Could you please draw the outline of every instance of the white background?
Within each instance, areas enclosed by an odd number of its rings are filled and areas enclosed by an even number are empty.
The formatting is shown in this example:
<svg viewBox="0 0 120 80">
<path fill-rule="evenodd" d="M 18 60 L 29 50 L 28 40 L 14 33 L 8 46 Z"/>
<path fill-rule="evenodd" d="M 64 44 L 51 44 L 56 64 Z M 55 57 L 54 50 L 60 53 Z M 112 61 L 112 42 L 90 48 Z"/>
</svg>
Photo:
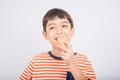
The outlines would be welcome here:
<svg viewBox="0 0 120 80">
<path fill-rule="evenodd" d="M 74 24 L 76 31 L 75 35 L 72 40 L 71 43 L 73 46 L 74 51 L 86 54 L 91 62 L 95 71 L 97 78 L 97 80 L 120 80 L 120 27 L 120 1 L 118 0 L 66 0 L 0 0 L 0 80 L 16 80 L 27 64 L 32 57 L 37 54 L 44 51 L 48 51 L 51 50 L 49 42 L 46 41 L 43 37 L 41 33 L 42 33 L 42 19 L 44 15 L 49 9 L 54 8 L 61 8 L 67 11 L 72 16 L 74 23 Z"/>
</svg>

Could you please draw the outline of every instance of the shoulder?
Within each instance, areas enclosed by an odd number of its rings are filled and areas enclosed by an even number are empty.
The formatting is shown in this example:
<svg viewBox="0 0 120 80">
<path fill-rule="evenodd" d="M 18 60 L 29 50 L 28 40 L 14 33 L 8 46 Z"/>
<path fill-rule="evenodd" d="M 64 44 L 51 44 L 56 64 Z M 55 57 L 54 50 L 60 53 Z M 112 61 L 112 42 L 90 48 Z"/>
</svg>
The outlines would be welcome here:
<svg viewBox="0 0 120 80">
<path fill-rule="evenodd" d="M 40 59 L 49 57 L 48 52 L 43 52 L 39 53 L 35 55 L 32 57 L 32 61 Z"/>
<path fill-rule="evenodd" d="M 42 52 L 37 54 L 32 58 L 37 57 L 44 56 L 48 55 L 48 52 Z"/>
</svg>

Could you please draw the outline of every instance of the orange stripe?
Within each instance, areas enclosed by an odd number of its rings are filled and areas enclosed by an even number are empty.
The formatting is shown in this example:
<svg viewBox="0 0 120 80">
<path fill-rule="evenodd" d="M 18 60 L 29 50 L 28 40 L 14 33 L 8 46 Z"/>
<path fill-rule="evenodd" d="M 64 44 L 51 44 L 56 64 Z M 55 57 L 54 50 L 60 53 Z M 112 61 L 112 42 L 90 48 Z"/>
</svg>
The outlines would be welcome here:
<svg viewBox="0 0 120 80">
<path fill-rule="evenodd" d="M 34 64 L 34 66 L 63 66 L 59 64 L 51 64 L 47 63 L 43 64 L 45 63 L 42 63 L 38 64 Z"/>
<path fill-rule="evenodd" d="M 36 69 L 36 71 L 34 68 L 33 72 L 46 72 L 44 73 L 51 72 L 64 72 L 66 70 L 40 70 Z"/>
<path fill-rule="evenodd" d="M 61 78 L 65 78 L 67 76 L 35 76 L 34 74 L 33 78 L 49 78 L 47 79 L 51 78 L 54 79 Z"/>
</svg>

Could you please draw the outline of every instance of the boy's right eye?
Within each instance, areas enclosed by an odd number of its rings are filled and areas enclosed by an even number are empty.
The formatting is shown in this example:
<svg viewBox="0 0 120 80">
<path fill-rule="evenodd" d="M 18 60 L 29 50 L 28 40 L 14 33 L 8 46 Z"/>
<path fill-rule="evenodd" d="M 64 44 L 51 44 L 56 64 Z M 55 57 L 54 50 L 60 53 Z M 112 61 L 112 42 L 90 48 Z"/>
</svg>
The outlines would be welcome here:
<svg viewBox="0 0 120 80">
<path fill-rule="evenodd" d="M 52 26 L 52 27 L 49 28 L 49 30 L 52 30 L 56 28 Z"/>
</svg>

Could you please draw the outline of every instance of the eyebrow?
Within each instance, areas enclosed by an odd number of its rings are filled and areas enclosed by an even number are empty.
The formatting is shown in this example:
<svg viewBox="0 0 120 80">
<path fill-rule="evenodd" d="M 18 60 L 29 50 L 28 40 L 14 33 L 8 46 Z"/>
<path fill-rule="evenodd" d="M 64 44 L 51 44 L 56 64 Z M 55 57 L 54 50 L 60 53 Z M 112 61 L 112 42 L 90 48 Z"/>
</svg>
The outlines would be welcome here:
<svg viewBox="0 0 120 80">
<path fill-rule="evenodd" d="M 47 25 L 48 27 L 52 25 L 55 25 L 55 23 L 51 23 Z M 65 21 L 61 22 L 61 24 L 66 23 L 68 24 L 68 21 Z"/>
<path fill-rule="evenodd" d="M 54 23 L 49 23 L 51 24 L 47 25 L 48 27 L 52 25 L 54 25 Z"/>
<path fill-rule="evenodd" d="M 68 21 L 64 21 L 61 23 L 67 23 L 68 25 Z"/>
</svg>

